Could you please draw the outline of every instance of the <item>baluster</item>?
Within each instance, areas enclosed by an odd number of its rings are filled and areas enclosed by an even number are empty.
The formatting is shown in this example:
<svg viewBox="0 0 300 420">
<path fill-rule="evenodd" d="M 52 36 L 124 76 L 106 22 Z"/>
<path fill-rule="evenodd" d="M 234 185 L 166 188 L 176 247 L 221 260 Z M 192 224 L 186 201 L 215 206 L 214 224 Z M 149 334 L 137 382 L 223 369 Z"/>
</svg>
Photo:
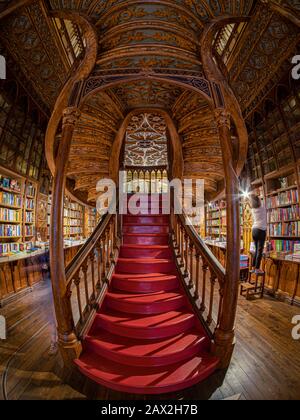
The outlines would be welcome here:
<svg viewBox="0 0 300 420">
<path fill-rule="evenodd" d="M 216 281 L 217 278 L 216 278 L 215 274 L 211 272 L 210 285 L 210 300 L 208 317 L 207 318 L 207 322 L 208 326 L 210 326 L 213 320 L 212 316 L 213 314 L 214 294 L 214 292 Z"/>
<path fill-rule="evenodd" d="M 190 239 L 190 242 L 190 274 L 190 284 L 192 287 L 194 280 L 194 245 Z"/>
<path fill-rule="evenodd" d="M 206 303 L 205 305 L 206 297 L 206 284 L 207 278 L 208 266 L 203 260 L 202 269 L 203 276 L 202 293 L 202 299 L 200 309 L 201 312 L 204 313 L 206 309 Z"/>
<path fill-rule="evenodd" d="M 77 300 L 79 312 L 80 320 L 81 323 L 83 320 L 83 314 L 81 301 L 80 288 L 80 281 L 81 283 L 80 274 L 80 270 L 79 270 L 74 279 L 74 283 L 76 287 Z"/>
<path fill-rule="evenodd" d="M 159 192 L 158 191 L 158 170 L 155 170 L 155 193 Z"/>
<path fill-rule="evenodd" d="M 96 296 L 96 292 L 95 275 L 95 265 L 94 267 L 95 261 L 95 254 L 93 249 L 91 253 L 89 256 L 91 264 L 91 268 L 92 286 L 94 299 Z"/>
<path fill-rule="evenodd" d="M 107 228 L 105 234 L 105 280 L 107 280 L 107 277 L 109 269 L 109 235 L 109 228 Z"/>
<path fill-rule="evenodd" d="M 182 268 L 184 265 L 184 228 L 181 223 L 180 228 L 181 233 L 180 242 L 180 248 L 181 262 Z"/>
<path fill-rule="evenodd" d="M 188 268 L 189 270 L 189 237 L 186 233 L 184 236 L 185 242 L 185 250 L 184 255 L 185 255 L 184 259 L 185 265 L 185 270 L 184 274 L 186 278 L 187 277 L 189 276 Z"/>
<path fill-rule="evenodd" d="M 199 298 L 199 292 L 200 274 L 200 255 L 198 251 L 196 249 L 195 259 L 196 257 L 196 294 Z"/>
<path fill-rule="evenodd" d="M 99 241 L 96 246 L 97 254 L 97 272 L 98 278 L 97 287 L 101 288 L 102 286 L 102 250 L 101 241 Z"/>
<path fill-rule="evenodd" d="M 104 281 L 105 277 L 105 269 L 106 265 L 105 264 L 106 258 L 105 241 L 105 231 L 101 239 L 101 265 L 102 271 L 101 269 L 102 282 Z"/>
<path fill-rule="evenodd" d="M 221 314 L 223 302 L 224 296 L 224 285 L 220 283 L 219 296 L 220 294 L 219 302 L 218 315 L 217 326 L 219 325 L 220 321 Z"/>
<path fill-rule="evenodd" d="M 86 260 L 83 264 L 81 268 L 82 268 L 82 270 L 84 278 L 84 286 L 85 292 L 86 306 L 88 307 L 90 306 L 89 299 L 88 282 L 88 278 L 87 274 L 88 270 L 88 260 Z"/>
<path fill-rule="evenodd" d="M 180 254 L 180 235 L 179 224 L 177 216 L 178 215 L 174 215 L 175 229 L 174 228 L 175 244 L 176 256 L 178 257 Z"/>
<path fill-rule="evenodd" d="M 111 241 L 110 258 L 110 265 L 114 263 L 114 238 L 115 234 L 114 229 L 115 225 L 113 220 L 112 219 L 110 231 L 111 233 L 110 238 L 111 236 Z"/>
</svg>

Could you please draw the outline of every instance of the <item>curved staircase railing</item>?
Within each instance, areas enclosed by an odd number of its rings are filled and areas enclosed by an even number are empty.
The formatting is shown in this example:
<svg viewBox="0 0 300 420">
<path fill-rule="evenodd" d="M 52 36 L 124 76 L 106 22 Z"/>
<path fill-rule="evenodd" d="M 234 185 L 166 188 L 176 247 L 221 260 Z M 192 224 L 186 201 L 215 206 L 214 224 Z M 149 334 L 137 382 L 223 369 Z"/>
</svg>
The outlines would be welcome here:
<svg viewBox="0 0 300 420">
<path fill-rule="evenodd" d="M 224 268 L 204 242 L 193 226 L 188 224 L 188 217 L 184 215 L 173 215 L 172 219 L 172 240 L 178 263 L 178 267 L 181 271 L 186 284 L 186 290 L 197 313 L 212 338 L 213 338 L 221 316 L 223 296 L 223 289 L 226 277 L 226 272 Z"/>
<path fill-rule="evenodd" d="M 75 330 L 78 337 L 82 337 L 90 324 L 101 300 L 105 293 L 110 277 L 113 272 L 119 246 L 118 229 L 118 219 L 117 215 L 107 214 L 99 223 L 92 235 L 75 256 L 66 269 L 66 298 L 72 309 L 72 313 L 75 326 Z"/>
</svg>

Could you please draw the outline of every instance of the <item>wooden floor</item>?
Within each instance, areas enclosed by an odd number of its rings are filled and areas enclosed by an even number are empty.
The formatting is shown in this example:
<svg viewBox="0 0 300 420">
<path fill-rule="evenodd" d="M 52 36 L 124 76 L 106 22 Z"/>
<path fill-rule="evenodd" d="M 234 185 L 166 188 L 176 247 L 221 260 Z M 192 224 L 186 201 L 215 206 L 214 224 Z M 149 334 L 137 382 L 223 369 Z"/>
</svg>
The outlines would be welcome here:
<svg viewBox="0 0 300 420">
<path fill-rule="evenodd" d="M 219 372 L 203 383 L 183 392 L 165 396 L 160 398 L 204 400 L 209 399 L 223 399 L 237 396 L 241 399 L 253 400 L 260 399 L 300 399 L 300 341 L 294 341 L 291 336 L 292 325 L 291 320 L 295 314 L 300 314 L 300 309 L 267 297 L 263 300 L 247 301 L 241 297 L 238 311 L 237 326 L 237 343 L 232 363 L 227 372 Z M 81 393 L 83 389 L 90 397 L 102 400 L 146 398 L 122 394 L 98 387 L 80 378 L 72 381 L 73 388 L 61 381 L 61 362 L 58 354 L 54 355 L 49 354 L 51 339 L 55 330 L 52 312 L 51 288 L 49 282 L 38 285 L 33 292 L 23 297 L 19 301 L 0 309 L 0 314 L 6 316 L 8 327 L 8 340 L 0 342 L 0 399 L 14 400 L 19 399 L 85 399 L 86 397 Z"/>
</svg>

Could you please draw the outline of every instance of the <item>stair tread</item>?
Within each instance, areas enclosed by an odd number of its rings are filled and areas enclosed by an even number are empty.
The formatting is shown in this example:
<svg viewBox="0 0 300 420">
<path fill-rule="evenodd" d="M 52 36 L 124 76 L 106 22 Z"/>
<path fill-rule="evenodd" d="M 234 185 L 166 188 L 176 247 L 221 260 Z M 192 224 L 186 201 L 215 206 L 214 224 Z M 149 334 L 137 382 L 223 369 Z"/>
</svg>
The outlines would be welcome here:
<svg viewBox="0 0 300 420">
<path fill-rule="evenodd" d="M 168 250 L 171 248 L 167 245 L 149 245 L 131 244 L 123 244 L 125 245 L 121 245 L 121 249 L 133 249 L 158 250 Z"/>
<path fill-rule="evenodd" d="M 138 225 L 136 223 L 132 223 L 124 222 L 123 225 L 128 226 L 143 226 L 141 227 L 148 226 L 155 227 L 160 226 L 164 226 L 164 227 L 168 226 L 169 228 L 169 223 L 142 223 Z"/>
<path fill-rule="evenodd" d="M 164 237 L 169 236 L 169 233 L 125 233 L 124 236 L 141 237 Z"/>
<path fill-rule="evenodd" d="M 183 295 L 180 291 L 168 292 L 160 291 L 162 292 L 143 293 L 145 294 L 135 293 L 125 293 L 121 291 L 114 291 L 107 292 L 107 297 L 117 300 L 126 301 L 132 303 L 141 304 L 152 303 L 167 302 L 178 299 L 183 297 Z"/>
<path fill-rule="evenodd" d="M 110 351 L 129 357 L 143 357 L 154 358 L 170 356 L 171 357 L 178 353 L 190 348 L 192 346 L 197 346 L 207 339 L 204 333 L 202 335 L 200 331 L 194 329 L 190 331 L 182 333 L 172 337 L 153 340 L 137 339 L 119 336 L 108 332 L 104 330 L 95 331 L 93 336 L 87 336 L 86 339 L 89 344 L 99 348 L 103 348 Z"/>
<path fill-rule="evenodd" d="M 167 263 L 171 263 L 175 261 L 173 259 L 163 258 L 158 259 L 156 258 L 135 258 L 131 258 L 121 257 L 123 258 L 118 258 L 118 262 L 125 262 L 129 264 L 132 263 L 144 264 L 143 263 L 147 264 L 151 263 L 156 264 Z"/>
<path fill-rule="evenodd" d="M 163 367 L 141 367 L 127 366 L 104 358 L 99 359 L 95 353 L 91 351 L 86 351 L 79 360 L 75 361 L 81 372 L 100 384 L 108 386 L 120 391 L 139 393 L 153 393 L 170 392 L 191 386 L 199 381 L 204 379 L 212 373 L 216 368 L 218 364 L 218 359 L 208 355 L 196 356 L 186 361 Z"/>
<path fill-rule="evenodd" d="M 119 279 L 130 281 L 145 282 L 168 280 L 173 280 L 178 278 L 176 273 L 174 270 L 174 273 L 167 273 L 169 274 L 157 272 L 155 273 L 138 274 L 132 273 L 115 273 L 112 278 Z"/>
<path fill-rule="evenodd" d="M 154 329 L 159 328 L 166 328 L 171 327 L 187 320 L 195 318 L 194 314 L 188 310 L 184 310 L 170 311 L 166 313 L 160 314 L 149 315 L 131 314 L 127 314 L 107 308 L 103 308 L 101 312 L 96 315 L 96 322 L 97 324 L 97 319 L 116 324 L 124 328 L 133 328 L 131 329 L 140 328 Z"/>
</svg>

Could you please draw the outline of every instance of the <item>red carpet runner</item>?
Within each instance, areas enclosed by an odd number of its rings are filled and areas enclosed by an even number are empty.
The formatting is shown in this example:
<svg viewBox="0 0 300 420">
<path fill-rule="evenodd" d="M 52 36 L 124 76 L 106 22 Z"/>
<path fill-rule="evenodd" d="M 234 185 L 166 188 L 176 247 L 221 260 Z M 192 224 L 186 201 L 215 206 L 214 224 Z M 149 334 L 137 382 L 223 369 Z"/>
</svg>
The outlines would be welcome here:
<svg viewBox="0 0 300 420">
<path fill-rule="evenodd" d="M 191 309 L 184 291 L 180 284 L 172 250 L 169 245 L 169 216 L 123 216 L 123 243 L 110 289 L 89 333 L 83 343 L 84 350 L 79 360 L 74 361 L 83 374 L 98 383 L 112 389 L 123 392 L 139 394 L 158 394 L 172 392 L 189 387 L 205 379 L 215 371 L 219 360 L 210 355 L 210 341 L 203 328 Z"/>
</svg>

